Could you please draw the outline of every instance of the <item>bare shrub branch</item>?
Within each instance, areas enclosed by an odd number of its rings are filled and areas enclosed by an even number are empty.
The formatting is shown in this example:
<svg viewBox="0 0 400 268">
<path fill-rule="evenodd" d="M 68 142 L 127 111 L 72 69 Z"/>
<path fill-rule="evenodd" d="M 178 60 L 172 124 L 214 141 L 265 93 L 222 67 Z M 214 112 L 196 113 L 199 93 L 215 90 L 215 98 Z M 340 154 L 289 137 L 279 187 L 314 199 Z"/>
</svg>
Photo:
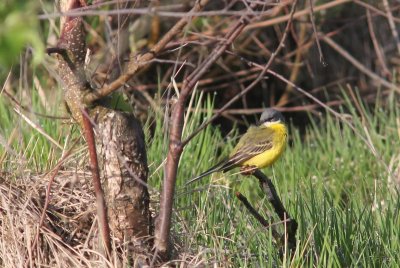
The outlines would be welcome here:
<svg viewBox="0 0 400 268">
<path fill-rule="evenodd" d="M 215 114 L 211 119 L 204 123 L 185 140 L 182 142 L 183 119 L 185 108 L 185 104 L 196 83 L 206 71 L 218 58 L 235 39 L 248 23 L 249 19 L 247 15 L 242 16 L 230 29 L 226 35 L 223 42 L 220 42 L 216 49 L 188 76 L 184 82 L 177 102 L 173 108 L 171 115 L 171 125 L 169 137 L 170 141 L 164 177 L 163 187 L 161 195 L 160 212 L 157 221 L 155 237 L 155 246 L 158 252 L 162 255 L 167 255 L 171 223 L 172 209 L 177 172 L 179 160 L 184 148 L 185 144 L 189 141 L 209 123 L 216 118 L 228 107 L 235 101 L 251 89 L 261 80 L 273 61 L 276 55 L 282 47 L 286 37 L 292 17 L 294 13 L 297 1 L 293 2 L 288 23 L 285 30 L 284 35 L 275 53 L 273 53 L 265 67 L 256 80 L 251 83 L 248 87 L 230 101 L 222 108 L 220 113 Z M 250 6 L 254 9 L 254 3 Z"/>
</svg>

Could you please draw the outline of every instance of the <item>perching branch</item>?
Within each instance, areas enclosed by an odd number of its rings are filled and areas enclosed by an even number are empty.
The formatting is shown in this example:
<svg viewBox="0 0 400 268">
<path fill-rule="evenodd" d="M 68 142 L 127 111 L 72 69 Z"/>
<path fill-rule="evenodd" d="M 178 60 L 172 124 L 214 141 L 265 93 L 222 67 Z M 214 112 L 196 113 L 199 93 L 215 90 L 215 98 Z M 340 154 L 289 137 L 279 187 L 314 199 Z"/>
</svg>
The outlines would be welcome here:
<svg viewBox="0 0 400 268">
<path fill-rule="evenodd" d="M 287 228 L 285 228 L 285 232 L 287 233 L 289 250 L 295 250 L 296 246 L 296 234 L 298 225 L 296 221 L 292 218 L 286 210 L 281 201 L 271 180 L 264 174 L 259 170 L 257 168 L 253 174 L 259 181 L 261 189 L 265 192 L 269 201 L 272 205 L 276 213 Z"/>
<path fill-rule="evenodd" d="M 267 228 L 271 228 L 273 238 L 274 237 L 277 241 L 280 237 L 280 236 L 276 229 L 273 225 L 272 225 L 260 214 L 258 212 L 249 202 L 246 197 L 239 192 L 236 192 L 236 196 L 243 204 L 252 216 L 261 224 L 265 227 Z"/>
</svg>

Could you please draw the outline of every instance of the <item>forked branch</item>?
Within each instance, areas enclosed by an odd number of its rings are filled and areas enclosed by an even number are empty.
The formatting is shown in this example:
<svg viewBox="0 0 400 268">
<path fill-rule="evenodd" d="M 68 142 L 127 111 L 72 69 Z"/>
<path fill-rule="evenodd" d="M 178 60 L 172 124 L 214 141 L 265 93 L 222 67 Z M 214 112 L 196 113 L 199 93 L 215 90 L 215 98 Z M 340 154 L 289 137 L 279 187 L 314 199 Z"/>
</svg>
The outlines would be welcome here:
<svg viewBox="0 0 400 268">
<path fill-rule="evenodd" d="M 85 96 L 84 102 L 88 104 L 92 103 L 106 96 L 115 91 L 122 86 L 138 72 L 142 68 L 148 65 L 165 47 L 176 35 L 180 33 L 185 26 L 190 22 L 192 18 L 189 14 L 199 11 L 206 5 L 209 0 L 199 0 L 192 9 L 188 12 L 188 16 L 184 17 L 177 22 L 164 36 L 150 51 L 142 55 L 139 55 L 135 58 L 130 61 L 127 68 L 127 71 L 110 84 L 104 86 L 100 89 L 96 91 L 90 93 Z"/>
</svg>

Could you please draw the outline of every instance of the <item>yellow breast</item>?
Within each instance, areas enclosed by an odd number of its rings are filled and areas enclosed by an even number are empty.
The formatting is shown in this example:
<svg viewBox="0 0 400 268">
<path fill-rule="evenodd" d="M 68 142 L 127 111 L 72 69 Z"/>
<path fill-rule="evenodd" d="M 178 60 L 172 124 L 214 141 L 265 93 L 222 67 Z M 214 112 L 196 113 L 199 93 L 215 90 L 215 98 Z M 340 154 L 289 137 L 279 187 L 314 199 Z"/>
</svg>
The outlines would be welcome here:
<svg viewBox="0 0 400 268">
<path fill-rule="evenodd" d="M 272 148 L 242 163 L 242 166 L 255 166 L 259 168 L 263 168 L 271 165 L 277 160 L 284 150 L 286 145 L 286 141 L 287 131 L 285 125 L 282 123 L 278 123 L 272 124 L 267 128 L 274 130 L 273 140 L 273 144 Z"/>
</svg>

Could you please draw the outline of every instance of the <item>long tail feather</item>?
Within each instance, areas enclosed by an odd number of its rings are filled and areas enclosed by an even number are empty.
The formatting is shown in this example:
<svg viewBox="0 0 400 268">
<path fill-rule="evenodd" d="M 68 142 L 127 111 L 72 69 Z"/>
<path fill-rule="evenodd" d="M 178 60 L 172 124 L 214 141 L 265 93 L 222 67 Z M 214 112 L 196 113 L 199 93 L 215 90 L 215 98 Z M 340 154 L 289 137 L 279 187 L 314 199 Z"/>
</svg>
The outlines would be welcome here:
<svg viewBox="0 0 400 268">
<path fill-rule="evenodd" d="M 186 185 L 187 185 L 199 180 L 204 177 L 212 173 L 217 171 L 221 171 L 221 167 L 225 165 L 227 161 L 228 160 L 225 160 L 221 162 L 212 167 L 208 170 L 198 176 L 193 178 L 186 183 Z"/>
</svg>

